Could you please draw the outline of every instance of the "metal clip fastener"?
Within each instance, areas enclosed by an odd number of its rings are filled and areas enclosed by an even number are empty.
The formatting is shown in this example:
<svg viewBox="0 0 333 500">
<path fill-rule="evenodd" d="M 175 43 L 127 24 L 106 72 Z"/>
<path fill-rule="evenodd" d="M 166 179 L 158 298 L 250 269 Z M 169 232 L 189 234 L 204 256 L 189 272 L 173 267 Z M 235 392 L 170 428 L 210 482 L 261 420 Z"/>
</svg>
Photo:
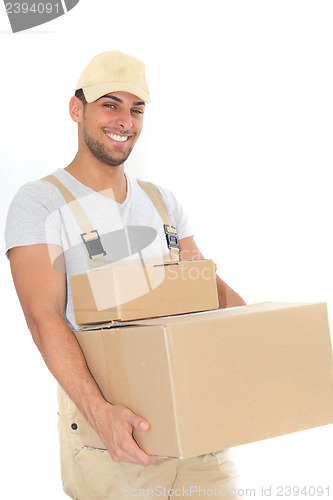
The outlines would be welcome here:
<svg viewBox="0 0 333 500">
<path fill-rule="evenodd" d="M 89 256 L 90 260 L 94 257 L 102 255 L 106 255 L 106 252 L 105 252 L 99 235 L 97 230 L 92 230 L 89 234 L 85 233 L 81 233 L 81 237 L 87 249 Z M 92 233 L 96 233 L 93 236 Z"/>
<path fill-rule="evenodd" d="M 179 243 L 178 240 L 178 236 L 177 231 L 175 227 L 170 225 L 164 224 L 164 229 L 167 241 L 168 247 L 169 248 L 173 247 L 176 248 L 180 249 Z"/>
</svg>

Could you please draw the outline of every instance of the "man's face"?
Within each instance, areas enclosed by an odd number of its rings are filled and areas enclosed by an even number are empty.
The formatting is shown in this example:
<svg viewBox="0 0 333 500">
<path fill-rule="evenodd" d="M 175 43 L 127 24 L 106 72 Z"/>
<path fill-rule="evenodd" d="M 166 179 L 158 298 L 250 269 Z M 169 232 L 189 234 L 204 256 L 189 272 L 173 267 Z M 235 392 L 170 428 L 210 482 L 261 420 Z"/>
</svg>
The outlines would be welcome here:
<svg viewBox="0 0 333 500">
<path fill-rule="evenodd" d="M 102 97 L 95 102 L 86 104 L 81 122 L 82 138 L 85 145 L 96 159 L 109 166 L 115 167 L 123 164 L 130 154 L 142 130 L 144 110 L 145 106 L 144 102 L 134 95 L 126 92 L 114 92 Z"/>
</svg>

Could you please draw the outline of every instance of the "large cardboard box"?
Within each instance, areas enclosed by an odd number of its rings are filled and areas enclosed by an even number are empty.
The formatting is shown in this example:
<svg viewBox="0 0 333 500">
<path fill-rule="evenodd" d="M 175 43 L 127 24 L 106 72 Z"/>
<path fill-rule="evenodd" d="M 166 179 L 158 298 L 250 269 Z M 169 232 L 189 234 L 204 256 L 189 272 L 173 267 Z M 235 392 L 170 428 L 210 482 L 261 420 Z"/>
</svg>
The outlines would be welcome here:
<svg viewBox="0 0 333 500">
<path fill-rule="evenodd" d="M 326 304 L 264 303 L 235 308 L 142 321 L 141 324 L 74 332 L 86 357 L 89 368 L 107 400 L 127 406 L 150 422 L 151 428 L 147 433 L 135 431 L 134 436 L 137 442 L 148 454 L 184 458 L 328 424 L 333 422 L 333 376 L 332 353 Z M 105 448 L 98 436 L 82 419 L 78 424 L 83 443 L 90 447 Z"/>
<path fill-rule="evenodd" d="M 71 276 L 71 288 L 75 318 L 78 325 L 109 321 L 127 321 L 146 318 L 181 314 L 196 311 L 212 310 L 218 308 L 218 301 L 215 268 L 213 260 L 199 260 L 197 261 L 183 261 L 170 264 L 158 264 L 136 261 L 123 261 L 107 267 L 94 270 L 85 274 Z"/>
</svg>

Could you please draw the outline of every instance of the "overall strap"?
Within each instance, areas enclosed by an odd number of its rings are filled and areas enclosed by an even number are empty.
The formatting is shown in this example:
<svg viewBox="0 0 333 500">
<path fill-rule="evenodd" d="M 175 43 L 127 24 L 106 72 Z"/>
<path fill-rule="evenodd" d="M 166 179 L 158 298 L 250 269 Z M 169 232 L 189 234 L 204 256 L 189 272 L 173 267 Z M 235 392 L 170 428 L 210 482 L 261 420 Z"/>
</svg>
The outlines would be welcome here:
<svg viewBox="0 0 333 500">
<path fill-rule="evenodd" d="M 106 254 L 102 245 L 98 231 L 94 229 L 88 217 L 79 202 L 67 188 L 52 174 L 41 179 L 49 182 L 58 188 L 73 214 L 82 232 L 80 236 L 82 239 L 88 254 L 90 267 L 93 268 L 106 264 L 104 257 Z"/>
<path fill-rule="evenodd" d="M 155 186 L 147 182 L 137 179 L 137 181 L 141 187 L 145 192 L 152 202 L 159 214 L 162 220 L 169 250 L 169 256 L 164 260 L 167 262 L 177 262 L 180 260 L 179 256 L 180 246 L 179 246 L 177 230 L 172 224 L 167 210 L 161 195 Z"/>
</svg>

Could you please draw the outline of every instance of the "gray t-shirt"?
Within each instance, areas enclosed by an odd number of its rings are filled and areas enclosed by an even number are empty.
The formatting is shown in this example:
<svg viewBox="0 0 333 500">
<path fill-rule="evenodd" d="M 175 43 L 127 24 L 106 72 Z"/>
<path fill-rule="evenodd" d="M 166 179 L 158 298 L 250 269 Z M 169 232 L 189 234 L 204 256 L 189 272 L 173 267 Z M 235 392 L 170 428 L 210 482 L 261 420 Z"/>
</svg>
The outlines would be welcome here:
<svg viewBox="0 0 333 500">
<path fill-rule="evenodd" d="M 162 219 L 149 198 L 135 179 L 126 175 L 127 183 L 127 196 L 122 205 L 81 183 L 64 169 L 58 169 L 53 174 L 73 195 L 78 200 L 94 229 L 98 231 L 104 249 L 106 261 L 117 261 L 127 259 L 144 259 L 169 254 Z M 6 252 L 12 247 L 39 244 L 49 244 L 61 246 L 65 261 L 67 280 L 67 296 L 65 318 L 71 329 L 76 329 L 69 279 L 73 275 L 90 271 L 89 257 L 81 236 L 82 231 L 71 209 L 58 189 L 46 180 L 38 180 L 26 184 L 19 189 L 10 206 L 5 230 Z M 186 213 L 174 195 L 166 189 L 157 186 L 167 208 L 172 224 L 177 228 L 179 239 L 193 235 Z M 57 269 L 57 260 L 53 266 Z"/>
</svg>

